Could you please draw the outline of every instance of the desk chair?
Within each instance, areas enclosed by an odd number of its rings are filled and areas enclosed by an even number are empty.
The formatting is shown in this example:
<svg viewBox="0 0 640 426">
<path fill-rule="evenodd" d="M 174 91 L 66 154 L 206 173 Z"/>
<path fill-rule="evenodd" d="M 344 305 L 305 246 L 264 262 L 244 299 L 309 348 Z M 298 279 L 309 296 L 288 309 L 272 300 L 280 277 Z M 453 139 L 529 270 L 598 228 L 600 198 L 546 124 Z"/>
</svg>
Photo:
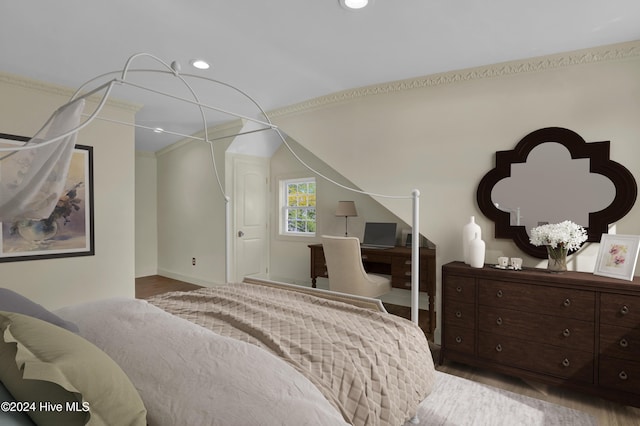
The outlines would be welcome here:
<svg viewBox="0 0 640 426">
<path fill-rule="evenodd" d="M 380 275 L 370 274 L 365 271 L 362 261 L 359 238 L 353 237 L 344 237 L 322 236 L 322 242 L 329 278 L 329 290 L 334 291 L 369 297 L 377 297 L 391 291 L 391 284 L 390 279 Z"/>
</svg>

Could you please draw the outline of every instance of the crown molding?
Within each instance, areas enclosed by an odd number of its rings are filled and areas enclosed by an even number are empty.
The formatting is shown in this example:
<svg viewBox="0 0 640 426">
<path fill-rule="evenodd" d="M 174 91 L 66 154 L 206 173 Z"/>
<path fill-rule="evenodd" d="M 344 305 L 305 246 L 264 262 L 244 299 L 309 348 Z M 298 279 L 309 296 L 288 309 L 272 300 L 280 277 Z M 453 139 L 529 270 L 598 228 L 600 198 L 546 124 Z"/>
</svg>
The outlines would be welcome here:
<svg viewBox="0 0 640 426">
<path fill-rule="evenodd" d="M 333 104 L 341 103 L 371 96 L 446 85 L 462 82 L 552 70 L 574 66 L 601 62 L 616 61 L 632 58 L 640 57 L 640 40 L 629 42 L 609 45 L 522 60 L 501 63 L 436 74 L 346 90 L 277 109 L 266 113 L 271 118 L 280 117 L 311 110 Z"/>
<path fill-rule="evenodd" d="M 137 157 L 152 158 L 156 159 L 156 153 L 154 152 L 137 150 L 135 152 L 135 156 Z"/>
<path fill-rule="evenodd" d="M 71 89 L 63 86 L 47 83 L 17 75 L 3 72 L 0 72 L 0 83 L 16 86 L 23 88 L 46 93 L 63 97 L 69 99 L 75 94 L 75 89 Z M 143 106 L 128 102 L 111 98 L 109 98 L 106 103 L 109 106 L 129 111 L 136 112 Z M 100 102 L 101 96 L 97 94 L 87 98 L 91 101 L 98 103 Z"/>
<path fill-rule="evenodd" d="M 234 134 L 226 135 L 229 131 L 237 131 L 237 129 L 242 127 L 244 122 L 242 119 L 233 119 L 233 120 L 208 128 L 207 132 L 209 139 L 213 139 L 226 136 L 230 138 L 235 136 Z M 155 156 L 158 157 L 162 156 L 191 143 L 196 142 L 205 142 L 196 138 L 204 139 L 205 133 L 203 129 L 193 135 L 193 138 L 184 138 L 174 143 L 155 152 Z"/>
</svg>

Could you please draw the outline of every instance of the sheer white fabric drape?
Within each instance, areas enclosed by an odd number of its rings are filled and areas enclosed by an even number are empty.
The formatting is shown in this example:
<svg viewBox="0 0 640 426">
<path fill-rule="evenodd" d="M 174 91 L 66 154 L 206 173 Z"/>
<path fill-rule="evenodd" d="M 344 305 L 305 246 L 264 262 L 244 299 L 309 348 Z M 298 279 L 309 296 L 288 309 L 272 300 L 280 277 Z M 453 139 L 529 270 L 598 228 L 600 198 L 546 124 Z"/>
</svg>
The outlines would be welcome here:
<svg viewBox="0 0 640 426">
<path fill-rule="evenodd" d="M 0 151 L 0 221 L 14 221 L 20 219 L 44 219 L 49 217 L 63 192 L 70 162 L 77 135 L 76 131 L 52 143 L 42 145 L 42 142 L 54 139 L 78 127 L 85 100 L 79 100 L 66 105 L 55 112 L 51 120 L 28 142 L 12 145 L 0 141 L 0 147 L 33 146 L 35 148 L 18 151 Z"/>
</svg>

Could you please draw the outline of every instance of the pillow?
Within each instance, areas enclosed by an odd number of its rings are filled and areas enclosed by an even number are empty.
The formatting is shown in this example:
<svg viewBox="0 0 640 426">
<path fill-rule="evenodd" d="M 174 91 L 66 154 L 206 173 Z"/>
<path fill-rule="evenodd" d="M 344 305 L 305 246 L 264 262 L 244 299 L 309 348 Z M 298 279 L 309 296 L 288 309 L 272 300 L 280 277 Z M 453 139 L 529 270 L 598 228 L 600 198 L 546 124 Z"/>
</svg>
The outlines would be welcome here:
<svg viewBox="0 0 640 426">
<path fill-rule="evenodd" d="M 5 426 L 33 426 L 34 424 L 26 413 L 22 411 L 2 409 L 0 409 L 0 425 Z M 14 402 L 16 401 L 0 381 L 0 402 Z"/>
<path fill-rule="evenodd" d="M 74 324 L 59 317 L 42 306 L 19 294 L 11 290 L 4 288 L 0 288 L 0 311 L 3 311 L 19 313 L 37 318 L 59 326 L 76 333 L 79 331 L 78 327 Z"/>
<path fill-rule="evenodd" d="M 146 425 L 146 410 L 140 397 L 127 376 L 111 358 L 91 343 L 74 333 L 39 319 L 16 313 L 0 311 L 0 380 L 17 401 L 35 402 L 38 408 L 41 403 L 61 404 L 62 411 L 46 410 L 35 410 L 28 413 L 36 424 L 94 425 Z"/>
</svg>

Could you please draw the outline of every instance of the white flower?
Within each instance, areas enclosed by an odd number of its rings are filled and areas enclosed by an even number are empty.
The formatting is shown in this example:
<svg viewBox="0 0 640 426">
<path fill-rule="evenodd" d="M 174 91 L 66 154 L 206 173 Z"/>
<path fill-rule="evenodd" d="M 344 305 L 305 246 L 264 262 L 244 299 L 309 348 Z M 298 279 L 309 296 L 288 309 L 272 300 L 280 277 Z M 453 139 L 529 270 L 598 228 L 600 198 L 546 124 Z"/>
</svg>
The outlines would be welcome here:
<svg viewBox="0 0 640 426">
<path fill-rule="evenodd" d="M 554 248 L 563 247 L 567 250 L 577 250 L 587 239 L 587 234 L 585 228 L 570 221 L 565 221 L 557 224 L 548 224 L 539 226 L 532 229 L 530 235 L 530 241 L 533 245 L 538 246 L 545 245 Z"/>
</svg>

